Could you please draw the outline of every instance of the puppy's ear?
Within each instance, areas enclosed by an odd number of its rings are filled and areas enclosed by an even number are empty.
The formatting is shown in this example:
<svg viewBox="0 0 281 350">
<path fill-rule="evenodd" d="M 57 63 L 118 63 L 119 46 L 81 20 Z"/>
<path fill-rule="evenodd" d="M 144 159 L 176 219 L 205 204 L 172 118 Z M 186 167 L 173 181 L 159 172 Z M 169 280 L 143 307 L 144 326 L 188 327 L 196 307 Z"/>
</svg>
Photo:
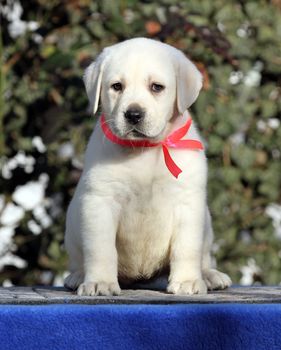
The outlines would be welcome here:
<svg viewBox="0 0 281 350">
<path fill-rule="evenodd" d="M 101 85 L 103 72 L 105 64 L 106 50 L 102 50 L 104 51 L 98 56 L 97 60 L 89 65 L 85 70 L 83 78 L 86 90 L 90 103 L 91 110 L 93 111 L 93 114 L 95 114 L 98 108 L 101 90 Z"/>
<path fill-rule="evenodd" d="M 202 76 L 196 67 L 190 60 L 186 58 L 184 54 L 177 49 L 176 61 L 177 73 L 177 107 L 180 114 L 181 114 L 189 107 L 194 103 L 197 98 L 202 87 Z"/>
</svg>

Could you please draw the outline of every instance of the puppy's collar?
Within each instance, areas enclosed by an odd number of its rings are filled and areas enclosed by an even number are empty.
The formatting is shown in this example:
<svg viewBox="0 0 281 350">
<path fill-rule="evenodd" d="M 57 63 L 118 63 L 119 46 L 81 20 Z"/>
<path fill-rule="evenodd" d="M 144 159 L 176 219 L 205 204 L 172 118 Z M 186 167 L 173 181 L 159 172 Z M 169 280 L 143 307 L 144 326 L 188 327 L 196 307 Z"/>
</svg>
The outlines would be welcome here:
<svg viewBox="0 0 281 350">
<path fill-rule="evenodd" d="M 103 114 L 100 119 L 101 128 L 106 137 L 112 142 L 122 146 L 129 147 L 153 147 L 162 146 L 163 153 L 166 166 L 173 176 L 177 178 L 182 171 L 176 164 L 171 157 L 168 148 L 182 149 L 203 150 L 204 148 L 201 142 L 197 140 L 181 140 L 187 133 L 190 127 L 192 122 L 192 118 L 189 118 L 184 126 L 176 130 L 166 137 L 164 140 L 157 143 L 153 143 L 147 140 L 132 140 L 122 139 L 115 135 L 110 129 L 107 123 Z"/>
</svg>

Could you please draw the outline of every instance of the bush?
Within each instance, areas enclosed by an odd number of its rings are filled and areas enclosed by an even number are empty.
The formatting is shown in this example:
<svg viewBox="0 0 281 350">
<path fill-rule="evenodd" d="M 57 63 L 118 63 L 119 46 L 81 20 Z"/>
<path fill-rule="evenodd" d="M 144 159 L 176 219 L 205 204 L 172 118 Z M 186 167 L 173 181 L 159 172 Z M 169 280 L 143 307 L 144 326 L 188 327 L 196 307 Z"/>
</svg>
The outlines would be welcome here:
<svg viewBox="0 0 281 350">
<path fill-rule="evenodd" d="M 20 1 L 5 1 L 1 6 L 2 32 L 2 65 L 0 81 L 0 150 L 1 154 L 0 201 L 0 266 L 2 270 L 0 282 L 24 285 L 58 283 L 66 267 L 66 258 L 62 249 L 65 211 L 81 172 L 84 148 L 94 124 L 94 120 L 87 109 L 88 103 L 81 78 L 84 69 L 104 47 L 132 37 L 145 36 L 166 42 L 182 50 L 193 60 L 204 75 L 204 89 L 191 111 L 208 144 L 209 172 L 209 199 L 216 235 L 215 251 L 219 267 L 230 274 L 235 282 L 275 284 L 280 283 L 281 221 L 280 105 L 281 42 L 280 38 L 281 6 L 279 0 L 265 1 L 175 1 L 171 0 L 151 1 L 98 1 L 82 0 L 45 2 L 40 0 Z"/>
</svg>

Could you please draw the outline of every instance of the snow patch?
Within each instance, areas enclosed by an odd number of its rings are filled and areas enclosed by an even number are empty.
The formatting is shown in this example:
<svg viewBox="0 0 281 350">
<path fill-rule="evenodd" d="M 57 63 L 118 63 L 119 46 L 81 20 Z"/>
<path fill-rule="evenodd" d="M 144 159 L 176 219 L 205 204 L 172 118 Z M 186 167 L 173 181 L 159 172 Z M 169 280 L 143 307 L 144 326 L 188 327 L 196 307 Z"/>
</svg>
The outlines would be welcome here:
<svg viewBox="0 0 281 350">
<path fill-rule="evenodd" d="M 30 231 L 35 235 L 41 234 L 42 230 L 41 226 L 36 223 L 37 222 L 33 220 L 29 220 L 27 223 L 27 226 Z"/>
<path fill-rule="evenodd" d="M 46 147 L 43 142 L 41 137 L 39 136 L 34 136 L 32 140 L 32 144 L 38 152 L 42 153 L 46 152 Z"/>
<path fill-rule="evenodd" d="M 4 195 L 0 195 L 0 213 L 3 209 L 5 204 L 5 196 Z"/>
<path fill-rule="evenodd" d="M 18 186 L 12 196 L 12 199 L 23 208 L 26 210 L 32 210 L 41 203 L 44 197 L 45 188 L 44 187 L 41 183 L 32 181 L 22 186 Z"/>
<path fill-rule="evenodd" d="M 34 167 L 35 161 L 34 157 L 31 156 L 27 156 L 24 151 L 19 151 L 14 157 L 9 159 L 5 161 L 2 167 L 2 177 L 5 179 L 11 179 L 13 170 L 14 170 L 18 167 L 22 167 L 26 173 L 30 173 L 33 171 Z"/>
<path fill-rule="evenodd" d="M 280 126 L 280 120 L 277 118 L 270 118 L 267 120 L 259 120 L 256 125 L 258 130 L 261 132 L 264 132 L 269 128 L 273 130 L 277 130 Z"/>
<path fill-rule="evenodd" d="M 12 203 L 8 203 L 5 207 L 0 217 L 0 223 L 4 226 L 14 226 L 18 224 L 20 220 L 24 217 L 25 212 L 24 209 Z"/>
<path fill-rule="evenodd" d="M 0 230 L 0 238 L 1 236 L 0 243 L 0 256 L 7 252 L 12 245 L 12 239 L 14 235 L 14 227 L 1 227 Z"/>
<path fill-rule="evenodd" d="M 63 273 L 59 274 L 56 275 L 53 282 L 53 286 L 64 286 L 64 279 L 71 273 L 68 271 L 64 271 Z"/>
<path fill-rule="evenodd" d="M 245 132 L 241 131 L 239 131 L 237 132 L 230 137 L 230 140 L 233 145 L 237 146 L 241 144 L 244 144 L 245 142 Z"/>
<path fill-rule="evenodd" d="M 66 159 L 64 160 L 71 159 L 74 155 L 74 147 L 72 143 L 70 142 L 66 142 L 62 144 L 58 150 L 58 156 L 62 159 Z"/>
<path fill-rule="evenodd" d="M 50 227 L 53 222 L 51 217 L 48 214 L 44 206 L 42 205 L 41 205 L 34 208 L 33 213 L 33 214 L 36 219 L 44 229 Z"/>
<path fill-rule="evenodd" d="M 23 13 L 23 9 L 20 2 L 16 0 L 7 0 L 7 4 L 4 6 L 0 6 L 0 11 L 6 18 L 10 23 L 9 22 L 8 29 L 9 33 L 12 38 L 16 38 L 24 34 L 28 31 L 34 31 L 38 29 L 39 27 L 39 23 L 35 21 L 22 21 L 21 17 Z"/>
<path fill-rule="evenodd" d="M 280 120 L 276 118 L 269 118 L 268 121 L 268 125 L 270 128 L 275 130 L 279 128 L 280 124 Z"/>
<path fill-rule="evenodd" d="M 262 77 L 261 72 L 263 69 L 264 64 L 260 61 L 257 61 L 254 65 L 252 69 L 248 71 L 243 80 L 244 84 L 249 87 L 256 87 L 260 85 L 261 79 Z"/>
<path fill-rule="evenodd" d="M 6 279 L 2 282 L 2 286 L 5 287 L 10 287 L 14 286 L 10 279 Z"/>
<path fill-rule="evenodd" d="M 229 79 L 229 83 L 233 85 L 237 85 L 238 84 L 242 81 L 243 77 L 243 73 L 240 71 L 232 71 L 230 74 Z"/>
<path fill-rule="evenodd" d="M 27 262 L 19 257 L 14 255 L 10 252 L 7 252 L 6 254 L 0 257 L 0 270 L 2 270 L 4 266 L 11 265 L 9 266 L 14 266 L 20 269 L 23 268 L 25 268 L 27 266 Z"/>
<path fill-rule="evenodd" d="M 255 276 L 256 276 L 260 275 L 261 271 L 260 267 L 256 264 L 256 261 L 252 258 L 247 261 L 247 265 L 243 266 L 240 269 L 241 274 L 242 272 L 242 277 L 240 280 L 240 284 L 245 286 L 250 285 L 252 285 L 255 281 Z"/>
<path fill-rule="evenodd" d="M 275 232 L 275 236 L 279 239 L 281 239 L 281 205 L 279 205 L 275 203 L 272 203 L 266 207 L 265 211 L 266 215 L 270 217 L 272 220 L 272 224 L 274 228 Z"/>
<path fill-rule="evenodd" d="M 32 181 L 29 182 L 24 185 L 20 186 L 17 186 L 12 196 L 12 199 L 23 208 L 26 210 L 32 210 L 36 208 L 44 199 L 45 191 L 48 181 L 49 178 L 47 174 L 41 174 L 38 182 Z"/>
</svg>

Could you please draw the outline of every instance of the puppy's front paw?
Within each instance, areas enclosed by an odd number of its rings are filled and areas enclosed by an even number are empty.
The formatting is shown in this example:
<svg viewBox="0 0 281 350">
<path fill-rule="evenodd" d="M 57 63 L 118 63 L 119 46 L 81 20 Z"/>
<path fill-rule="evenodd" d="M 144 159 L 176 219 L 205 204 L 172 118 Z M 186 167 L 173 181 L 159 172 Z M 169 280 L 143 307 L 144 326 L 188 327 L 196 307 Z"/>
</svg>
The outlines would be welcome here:
<svg viewBox="0 0 281 350">
<path fill-rule="evenodd" d="M 226 288 L 231 286 L 232 282 L 229 276 L 217 270 L 213 269 L 203 270 L 203 278 L 209 290 L 225 289 Z"/>
<path fill-rule="evenodd" d="M 118 295 L 122 292 L 118 284 L 114 282 L 110 283 L 106 282 L 87 282 L 80 284 L 80 285 L 76 293 L 80 296 L 93 296 L 102 295 L 100 296 Z"/>
<path fill-rule="evenodd" d="M 169 293 L 178 294 L 186 294 L 190 295 L 195 294 L 206 294 L 207 292 L 207 288 L 206 284 L 203 279 L 196 279 L 194 280 L 189 280 L 181 282 L 175 282 L 171 281 L 168 286 L 167 290 Z"/>
</svg>

